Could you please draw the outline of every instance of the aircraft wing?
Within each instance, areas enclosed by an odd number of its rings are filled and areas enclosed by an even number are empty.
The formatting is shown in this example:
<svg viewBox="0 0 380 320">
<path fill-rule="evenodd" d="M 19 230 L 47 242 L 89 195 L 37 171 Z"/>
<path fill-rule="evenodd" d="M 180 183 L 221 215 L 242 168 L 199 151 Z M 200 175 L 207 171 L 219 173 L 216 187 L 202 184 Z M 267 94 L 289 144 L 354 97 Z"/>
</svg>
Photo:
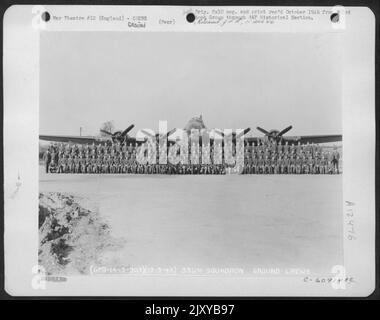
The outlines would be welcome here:
<svg viewBox="0 0 380 320">
<path fill-rule="evenodd" d="M 67 143 L 69 142 L 81 144 L 92 143 L 97 141 L 98 140 L 96 137 L 90 136 L 69 136 L 43 135 L 39 135 L 39 139 L 42 140 L 56 142 L 63 142 Z"/>
<path fill-rule="evenodd" d="M 342 141 L 342 135 L 312 135 L 308 136 L 293 136 L 295 137 L 287 136 L 283 137 L 284 141 L 295 142 L 301 141 L 301 144 L 312 143 L 322 143 L 335 142 Z"/>
</svg>

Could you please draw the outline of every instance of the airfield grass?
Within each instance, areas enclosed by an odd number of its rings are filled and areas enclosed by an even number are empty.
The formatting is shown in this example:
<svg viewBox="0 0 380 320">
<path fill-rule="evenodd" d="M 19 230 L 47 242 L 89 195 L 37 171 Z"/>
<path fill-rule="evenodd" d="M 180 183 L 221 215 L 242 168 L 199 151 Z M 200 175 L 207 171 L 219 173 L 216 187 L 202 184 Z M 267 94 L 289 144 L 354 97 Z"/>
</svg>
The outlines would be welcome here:
<svg viewBox="0 0 380 320">
<path fill-rule="evenodd" d="M 40 169 L 40 193 L 59 192 L 84 197 L 98 208 L 100 214 L 107 223 L 113 237 L 125 239 L 125 245 L 117 251 L 109 253 L 102 261 L 109 261 L 112 267 L 175 267 L 178 273 L 185 267 L 202 274 L 208 268 L 234 268 L 243 269 L 245 275 L 276 268 L 280 269 L 282 273 L 294 268 L 302 272 L 330 274 L 332 266 L 343 263 L 342 220 L 342 175 L 184 175 L 116 175 L 46 174 Z"/>
</svg>

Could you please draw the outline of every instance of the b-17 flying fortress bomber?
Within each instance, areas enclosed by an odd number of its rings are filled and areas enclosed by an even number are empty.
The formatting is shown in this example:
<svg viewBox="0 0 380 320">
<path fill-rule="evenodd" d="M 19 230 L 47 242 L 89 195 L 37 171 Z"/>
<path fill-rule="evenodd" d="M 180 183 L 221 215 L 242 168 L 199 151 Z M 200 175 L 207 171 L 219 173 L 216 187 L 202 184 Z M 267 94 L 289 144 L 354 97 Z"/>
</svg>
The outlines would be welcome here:
<svg viewBox="0 0 380 320">
<path fill-rule="evenodd" d="M 100 131 L 107 135 L 109 137 L 85 136 L 75 136 L 53 135 L 39 135 L 39 139 L 47 141 L 56 142 L 83 144 L 110 142 L 117 143 L 115 142 L 124 143 L 142 143 L 146 141 L 142 140 L 139 140 L 127 134 L 135 127 L 132 123 L 129 127 L 122 131 L 117 131 L 113 133 L 101 129 Z M 276 140 L 276 143 L 280 141 L 284 144 L 287 142 L 306 144 L 307 143 L 325 143 L 342 141 L 342 135 L 316 135 L 294 136 L 284 136 L 284 134 L 291 130 L 293 126 L 289 126 L 281 131 L 274 129 L 268 131 L 259 127 L 256 128 L 265 135 L 262 137 L 246 137 L 244 138 L 246 142 L 257 142 L 264 139 L 266 137 L 270 140 Z M 183 129 L 189 136 L 192 130 L 199 130 L 200 133 L 204 130 L 209 132 L 213 131 L 223 137 L 224 133 L 218 129 L 213 129 L 209 130 L 205 125 L 201 114 L 200 116 L 191 118 Z M 178 128 L 169 131 L 167 134 L 168 139 Z M 141 130 L 141 132 L 148 136 L 152 136 L 153 135 L 145 130 Z M 246 134 L 252 129 L 247 128 L 242 131 Z M 160 136 L 156 133 L 156 137 Z"/>
<path fill-rule="evenodd" d="M 257 127 L 260 132 L 264 133 L 264 137 L 252 137 L 247 135 L 251 129 L 235 130 L 208 129 L 204 124 L 202 116 L 191 118 L 183 129 L 172 129 L 168 132 L 153 134 L 144 129 L 139 131 L 145 137 L 141 139 L 130 136 L 129 132 L 134 128 L 133 124 L 122 131 L 111 132 L 101 129 L 105 137 L 87 136 L 56 136 L 40 135 L 40 139 L 54 142 L 43 155 L 44 164 L 46 173 L 63 173 L 100 174 L 104 173 L 145 174 L 224 174 L 229 173 L 254 174 L 328 174 L 339 173 L 341 155 L 336 146 L 331 150 L 318 144 L 342 141 L 342 135 L 318 135 L 290 136 L 284 135 L 291 130 L 293 126 L 289 126 L 282 130 L 267 130 Z M 176 135 L 176 139 L 171 138 Z"/>
</svg>

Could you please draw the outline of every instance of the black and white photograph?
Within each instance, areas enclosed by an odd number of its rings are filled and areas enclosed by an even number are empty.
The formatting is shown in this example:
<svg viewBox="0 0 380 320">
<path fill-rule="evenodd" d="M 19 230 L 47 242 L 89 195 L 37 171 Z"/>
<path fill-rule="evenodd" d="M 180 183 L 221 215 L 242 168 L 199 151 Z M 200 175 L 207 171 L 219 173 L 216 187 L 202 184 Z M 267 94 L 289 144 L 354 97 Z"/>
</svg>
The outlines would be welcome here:
<svg viewBox="0 0 380 320">
<path fill-rule="evenodd" d="M 334 10 L 259 8 L 165 8 L 133 7 L 128 11 L 110 7 L 82 8 L 51 6 L 33 11 L 40 19 L 37 40 L 33 44 L 37 58 L 31 72 L 39 80 L 30 89 L 30 99 L 39 112 L 30 117 L 34 130 L 21 133 L 33 140 L 33 147 L 24 147 L 29 157 L 34 159 L 27 173 L 13 162 L 8 203 L 31 208 L 28 228 L 17 229 L 14 218 L 8 214 L 8 230 L 18 229 L 33 234 L 31 273 L 44 276 L 43 288 L 51 286 L 51 294 L 89 293 L 90 281 L 102 281 L 96 292 L 113 293 L 108 281 L 134 281 L 132 286 L 114 286 L 116 294 L 127 295 L 155 293 L 148 285 L 149 279 L 163 281 L 189 281 L 179 294 L 227 294 L 230 286 L 232 295 L 279 293 L 292 296 L 292 288 L 279 282 L 295 283 L 296 294 L 345 294 L 343 289 L 353 290 L 358 280 L 348 267 L 347 243 L 358 241 L 358 213 L 361 209 L 348 186 L 353 164 L 360 167 L 353 157 L 353 139 L 363 139 L 352 124 L 357 119 L 346 110 L 356 101 L 354 96 L 349 103 L 347 66 L 350 62 L 345 51 L 351 38 L 344 38 L 345 26 L 335 27 Z M 368 11 L 351 11 L 344 8 L 337 11 L 347 24 L 358 14 L 358 19 Z M 259 281 L 253 290 L 244 292 L 233 285 L 234 281 Z M 30 202 L 22 202 L 23 188 L 32 180 Z M 209 289 L 197 290 L 196 281 L 213 282 Z M 362 110 L 362 126 L 372 114 Z M 174 293 L 172 286 L 165 287 L 158 294 Z M 369 224 L 374 212 L 360 215 Z M 357 170 L 372 170 L 373 161 Z M 18 261 L 13 250 L 8 250 L 11 261 Z M 369 92 L 365 91 L 368 107 L 372 102 Z M 357 149 L 364 158 L 365 143 Z M 69 288 L 74 283 L 82 290 L 74 291 Z M 360 294 L 371 288 L 366 286 L 356 291 Z M 267 289 L 264 283 L 268 279 L 273 282 Z M 367 126 L 367 131 L 375 136 L 371 126 Z M 20 126 L 25 120 L 12 121 Z M 221 283 L 219 292 L 215 282 Z"/>
<path fill-rule="evenodd" d="M 49 274 L 89 274 L 92 267 L 138 269 L 145 265 L 156 270 L 167 268 L 186 273 L 203 274 L 215 271 L 252 276 L 256 272 L 284 272 L 294 268 L 301 272 L 329 272 L 332 266 L 342 263 L 342 153 L 340 52 L 333 35 L 324 36 L 316 35 L 157 34 L 63 32 L 42 34 L 40 41 L 40 157 L 39 262 Z"/>
</svg>

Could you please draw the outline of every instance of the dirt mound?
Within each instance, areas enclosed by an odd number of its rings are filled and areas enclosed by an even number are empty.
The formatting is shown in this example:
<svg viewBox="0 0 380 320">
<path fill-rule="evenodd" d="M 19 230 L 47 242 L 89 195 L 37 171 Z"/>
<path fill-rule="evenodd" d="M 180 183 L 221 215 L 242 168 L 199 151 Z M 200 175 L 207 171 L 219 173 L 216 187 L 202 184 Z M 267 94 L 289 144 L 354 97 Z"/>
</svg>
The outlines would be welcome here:
<svg viewBox="0 0 380 320">
<path fill-rule="evenodd" d="M 43 266 L 48 274 L 89 274 L 91 265 L 101 265 L 105 263 L 104 258 L 109 251 L 115 251 L 121 248 L 124 243 L 123 239 L 116 239 L 111 237 L 109 227 L 101 218 L 97 208 L 91 203 L 87 199 L 68 194 L 56 192 L 50 192 L 46 193 L 40 193 L 39 198 L 39 264 Z"/>
</svg>

